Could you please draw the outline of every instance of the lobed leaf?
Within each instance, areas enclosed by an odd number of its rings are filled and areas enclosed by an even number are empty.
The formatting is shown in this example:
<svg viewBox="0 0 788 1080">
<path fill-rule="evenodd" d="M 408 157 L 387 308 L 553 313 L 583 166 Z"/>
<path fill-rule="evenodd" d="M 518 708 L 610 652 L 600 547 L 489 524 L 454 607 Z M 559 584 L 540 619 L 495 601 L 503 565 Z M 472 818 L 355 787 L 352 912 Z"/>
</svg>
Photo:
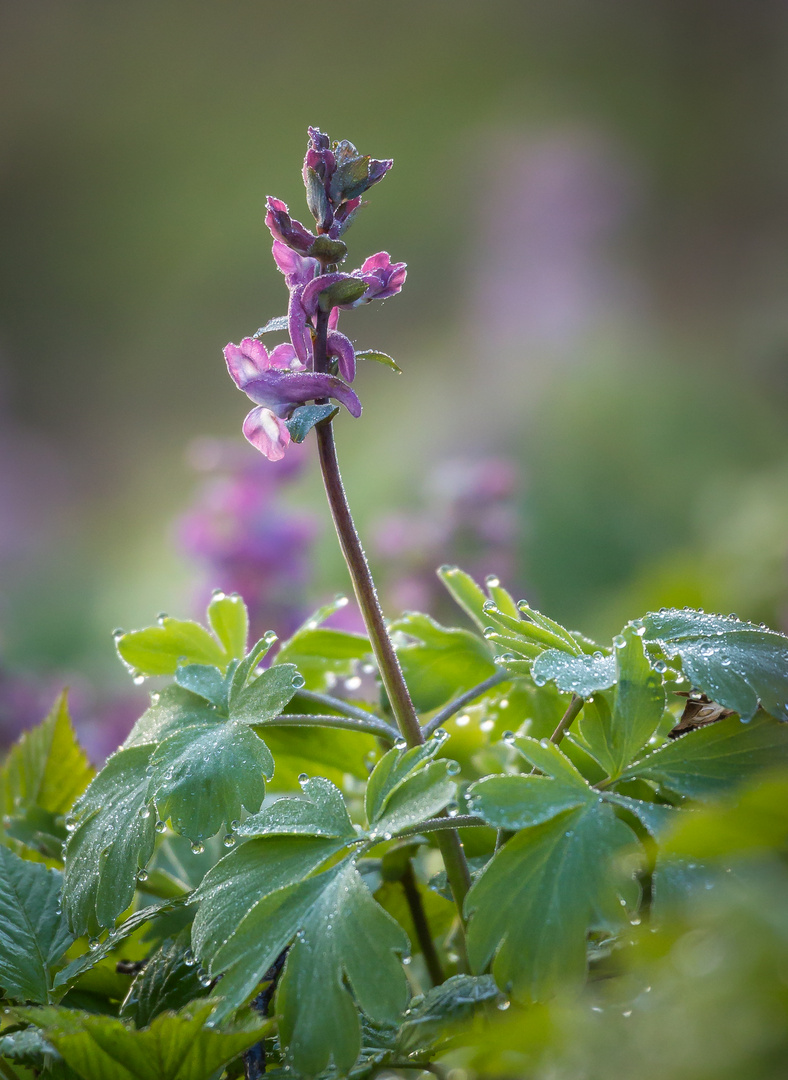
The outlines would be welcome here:
<svg viewBox="0 0 788 1080">
<path fill-rule="evenodd" d="M 212 722 L 189 726 L 167 737 L 153 753 L 150 759 L 151 774 L 145 799 L 154 801 L 161 819 L 170 819 L 175 831 L 198 843 L 216 833 L 224 822 L 227 826 L 241 815 L 243 807 L 252 812 L 259 810 L 265 794 L 265 781 L 273 775 L 274 761 L 266 744 L 245 723 L 215 718 Z"/>
<path fill-rule="evenodd" d="M 639 777 L 655 780 L 677 794 L 699 799 L 709 798 L 723 793 L 736 782 L 750 777 L 759 770 L 788 764 L 788 727 L 762 713 L 747 725 L 734 716 L 690 732 L 661 747 L 627 769 L 621 778 Z"/>
<path fill-rule="evenodd" d="M 665 693 L 661 676 L 652 667 L 642 639 L 632 627 L 623 634 L 614 650 L 615 686 L 612 710 L 608 707 L 607 699 L 601 697 L 585 705 L 580 730 L 582 739 L 588 749 L 611 777 L 618 776 L 647 742 L 657 729 L 665 709 Z"/>
<path fill-rule="evenodd" d="M 207 996 L 209 990 L 201 984 L 196 963 L 191 956 L 188 946 L 188 931 L 177 939 L 167 939 L 148 959 L 144 968 L 135 978 L 119 1010 L 119 1017 L 131 1020 L 136 1028 L 148 1027 L 155 1018 L 164 1012 L 176 1011 L 196 999 Z"/>
<path fill-rule="evenodd" d="M 573 655 L 561 649 L 551 648 L 542 652 L 533 662 L 532 669 L 533 679 L 538 687 L 553 680 L 561 691 L 574 693 L 584 698 L 614 685 L 617 679 L 616 660 L 614 656 L 607 656 L 600 651 L 591 655 Z"/>
<path fill-rule="evenodd" d="M 130 669 L 145 676 L 173 674 L 180 663 L 215 665 L 224 672 L 230 658 L 218 641 L 206 628 L 195 622 L 178 620 L 165 615 L 156 625 L 116 636 L 115 643 L 119 656 Z"/>
<path fill-rule="evenodd" d="M 227 656 L 240 661 L 246 654 L 249 622 L 247 608 L 242 598 L 237 593 L 227 594 L 218 589 L 213 595 L 207 609 L 207 613 L 210 626 L 223 648 Z"/>
<path fill-rule="evenodd" d="M 265 670 L 248 685 L 230 693 L 230 719 L 247 724 L 257 724 L 279 715 L 292 698 L 303 682 L 295 666 L 288 663 L 282 663 Z"/>
<path fill-rule="evenodd" d="M 451 698 L 490 677 L 496 670 L 487 644 L 476 635 L 463 629 L 443 627 L 426 614 L 411 613 L 393 622 L 390 628 L 393 633 L 405 635 L 411 640 L 401 641 L 397 646 L 397 654 L 416 709 L 420 712 L 430 711 L 443 705 Z"/>
<path fill-rule="evenodd" d="M 135 889 L 138 870 L 145 865 L 153 852 L 155 819 L 147 792 L 148 782 L 147 768 L 152 755 L 152 746 L 142 745 L 120 750 L 110 757 L 73 809 L 73 828 L 67 844 L 63 904 L 74 933 L 96 935 L 102 927 L 112 927 L 117 916 L 130 904 Z"/>
<path fill-rule="evenodd" d="M 692 685 L 700 689 L 713 701 L 736 712 L 746 721 L 753 717 L 760 703 L 765 710 L 778 719 L 788 722 L 788 637 L 764 627 L 742 621 L 734 616 L 709 615 L 698 611 L 665 609 L 657 613 L 649 613 L 644 620 L 646 640 L 660 647 L 667 657 L 680 656 L 684 673 Z"/>
<path fill-rule="evenodd" d="M 237 835 L 245 837 L 256 837 L 268 835 L 306 835 L 355 841 L 357 836 L 340 791 L 332 782 L 320 776 L 302 782 L 303 798 L 284 798 L 278 800 L 260 812 L 250 816 L 236 829 Z"/>
</svg>

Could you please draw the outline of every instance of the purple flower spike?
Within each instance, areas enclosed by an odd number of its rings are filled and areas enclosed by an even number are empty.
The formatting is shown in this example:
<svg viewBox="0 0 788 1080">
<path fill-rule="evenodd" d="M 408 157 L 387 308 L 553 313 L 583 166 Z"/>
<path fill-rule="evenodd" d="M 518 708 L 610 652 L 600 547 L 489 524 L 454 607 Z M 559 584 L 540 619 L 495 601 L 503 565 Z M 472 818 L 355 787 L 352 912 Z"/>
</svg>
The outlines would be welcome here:
<svg viewBox="0 0 788 1080">
<path fill-rule="evenodd" d="M 305 256 L 316 240 L 315 235 L 308 230 L 298 221 L 290 217 L 287 206 L 283 201 L 270 197 L 267 200 L 267 212 L 265 222 L 273 237 L 301 254 Z"/>
</svg>

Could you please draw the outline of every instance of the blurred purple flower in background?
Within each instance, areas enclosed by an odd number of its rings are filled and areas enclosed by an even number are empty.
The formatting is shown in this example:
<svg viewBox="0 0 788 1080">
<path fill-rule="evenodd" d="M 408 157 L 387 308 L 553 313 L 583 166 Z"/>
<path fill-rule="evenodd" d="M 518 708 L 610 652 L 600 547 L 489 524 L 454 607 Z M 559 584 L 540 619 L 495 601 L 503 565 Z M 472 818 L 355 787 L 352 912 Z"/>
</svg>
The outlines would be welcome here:
<svg viewBox="0 0 788 1080">
<path fill-rule="evenodd" d="M 194 607 L 201 613 L 213 588 L 241 593 L 250 611 L 251 634 L 258 637 L 272 628 L 283 638 L 289 635 L 308 613 L 307 588 L 311 581 L 311 550 L 318 531 L 317 521 L 310 513 L 289 507 L 282 498 L 289 484 L 302 473 L 307 455 L 306 449 L 294 443 L 285 462 L 274 465 L 235 442 L 206 438 L 195 441 L 189 449 L 189 461 L 205 477 L 194 506 L 183 515 L 177 525 L 178 539 L 183 550 L 201 566 L 202 585 Z"/>
<path fill-rule="evenodd" d="M 480 580 L 490 574 L 502 577 L 513 588 L 516 583 L 516 548 L 520 533 L 517 503 L 519 476 L 515 464 L 509 459 L 491 456 L 473 459 L 453 458 L 438 464 L 427 473 L 422 493 L 423 507 L 417 512 L 387 515 L 378 522 L 374 531 L 374 551 L 383 561 L 383 587 L 392 605 L 400 610 L 417 609 L 437 614 L 447 598 L 435 574 L 438 565 L 448 562 L 456 563 Z"/>
<path fill-rule="evenodd" d="M 641 306 L 635 274 L 624 269 L 613 245 L 637 202 L 639 187 L 631 165 L 611 141 L 597 131 L 579 128 L 526 135 L 508 131 L 495 148 L 496 168 L 486 175 L 485 197 L 476 222 L 469 313 L 480 346 L 508 369 L 516 363 L 521 380 L 523 363 L 528 364 L 529 389 L 533 389 L 533 375 L 553 370 L 552 365 L 585 360 L 589 340 L 602 329 L 631 320 Z"/>
</svg>

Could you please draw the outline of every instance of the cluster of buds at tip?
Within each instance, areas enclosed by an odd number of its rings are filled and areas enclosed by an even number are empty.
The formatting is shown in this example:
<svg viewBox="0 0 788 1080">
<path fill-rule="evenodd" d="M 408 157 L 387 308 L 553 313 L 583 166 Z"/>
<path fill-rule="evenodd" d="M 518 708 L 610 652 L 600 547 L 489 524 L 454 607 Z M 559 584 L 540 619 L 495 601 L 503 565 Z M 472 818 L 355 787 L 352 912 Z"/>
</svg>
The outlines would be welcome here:
<svg viewBox="0 0 788 1080">
<path fill-rule="evenodd" d="M 268 197 L 266 223 L 273 237 L 273 257 L 289 289 L 288 317 L 269 321 L 256 335 L 226 346 L 224 354 L 231 377 L 257 406 L 247 415 L 243 428 L 246 438 L 270 460 L 280 460 L 291 440 L 301 441 L 314 424 L 331 418 L 337 410 L 327 399 L 343 404 L 354 417 L 361 414 L 361 403 L 349 384 L 355 377 L 356 355 L 352 342 L 337 330 L 340 311 L 399 293 L 407 276 L 405 263 L 392 263 L 386 251 L 368 257 L 359 269 L 347 273 L 336 270 L 348 252 L 340 237 L 359 208 L 362 194 L 385 175 L 393 163 L 361 156 L 349 142 L 331 144 L 327 136 L 311 127 L 303 172 L 308 204 L 317 224 L 316 234 L 292 217 L 284 201 Z M 290 339 L 269 352 L 260 339 L 260 335 L 287 327 Z M 325 358 L 315 365 L 315 348 L 321 317 L 325 339 Z"/>
</svg>

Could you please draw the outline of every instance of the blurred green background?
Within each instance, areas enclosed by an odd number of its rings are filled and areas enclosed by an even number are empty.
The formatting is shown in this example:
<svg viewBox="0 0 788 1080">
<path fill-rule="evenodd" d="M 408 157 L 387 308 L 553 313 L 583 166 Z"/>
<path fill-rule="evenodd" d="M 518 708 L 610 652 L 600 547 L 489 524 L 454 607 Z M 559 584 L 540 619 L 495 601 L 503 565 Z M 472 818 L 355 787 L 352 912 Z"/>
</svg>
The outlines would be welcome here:
<svg viewBox="0 0 788 1080">
<path fill-rule="evenodd" d="M 338 435 L 346 482 L 363 531 L 392 509 L 427 514 L 422 481 L 434 462 L 502 454 L 517 466 L 519 535 L 512 586 L 550 614 L 592 634 L 609 634 L 650 607 L 676 603 L 729 611 L 785 629 L 788 624 L 788 304 L 788 9 L 782 0 L 422 0 L 273 3 L 268 0 L 0 1 L 0 499 L 0 657 L 6 673 L 120 685 L 109 630 L 145 624 L 161 609 L 184 615 L 192 604 L 194 568 L 173 539 L 173 523 L 192 502 L 197 481 L 187 459 L 190 441 L 205 436 L 240 438 L 246 402 L 227 377 L 219 350 L 282 311 L 285 295 L 263 223 L 264 195 L 276 194 L 304 217 L 300 167 L 309 123 L 397 163 L 348 237 L 353 263 L 383 247 L 410 265 L 406 289 L 396 300 L 343 317 L 343 329 L 361 345 L 391 351 L 405 371 L 400 379 L 373 364 L 356 381 L 366 409 L 360 421 L 341 418 Z M 346 586 L 313 469 L 294 486 L 293 503 L 311 503 L 325 525 L 313 588 L 315 600 Z"/>
</svg>

